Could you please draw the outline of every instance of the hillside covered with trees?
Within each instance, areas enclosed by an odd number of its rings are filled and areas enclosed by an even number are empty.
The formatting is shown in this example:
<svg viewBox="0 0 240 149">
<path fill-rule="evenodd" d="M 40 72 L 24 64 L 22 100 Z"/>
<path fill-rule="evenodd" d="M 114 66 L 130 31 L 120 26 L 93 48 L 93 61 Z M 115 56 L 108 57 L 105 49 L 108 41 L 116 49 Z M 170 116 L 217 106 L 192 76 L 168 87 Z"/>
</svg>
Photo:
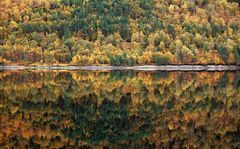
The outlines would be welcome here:
<svg viewBox="0 0 240 149">
<path fill-rule="evenodd" d="M 27 65 L 31 64 L 40 65 L 64 64 L 75 65 L 146 65 L 153 64 L 157 65 L 170 64 L 240 64 L 240 5 L 238 0 L 135 0 L 0 0 L 0 65 L 7 64 L 20 64 Z"/>
</svg>

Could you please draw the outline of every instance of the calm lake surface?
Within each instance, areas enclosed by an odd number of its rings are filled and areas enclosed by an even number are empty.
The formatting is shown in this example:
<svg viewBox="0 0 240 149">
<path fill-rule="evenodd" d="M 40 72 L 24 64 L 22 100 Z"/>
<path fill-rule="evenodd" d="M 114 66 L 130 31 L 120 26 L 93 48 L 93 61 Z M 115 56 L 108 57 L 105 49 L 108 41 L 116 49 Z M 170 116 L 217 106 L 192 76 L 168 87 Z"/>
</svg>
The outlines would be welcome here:
<svg viewBox="0 0 240 149">
<path fill-rule="evenodd" d="M 227 147 L 236 148 L 240 147 L 240 72 L 153 72 L 131 71 L 78 71 L 56 70 L 7 70 L 0 73 L 0 147 L 9 147 L 54 148 L 84 147 L 91 148 L 105 147 L 116 148 L 176 148 L 183 147 L 192 148 Z"/>
</svg>

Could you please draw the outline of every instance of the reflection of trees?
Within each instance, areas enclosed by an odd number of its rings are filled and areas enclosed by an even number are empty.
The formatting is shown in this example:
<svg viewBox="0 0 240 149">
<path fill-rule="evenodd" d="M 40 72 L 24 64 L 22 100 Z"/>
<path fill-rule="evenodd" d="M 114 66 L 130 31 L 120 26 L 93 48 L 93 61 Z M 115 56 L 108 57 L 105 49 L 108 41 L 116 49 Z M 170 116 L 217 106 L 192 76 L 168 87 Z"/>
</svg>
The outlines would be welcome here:
<svg viewBox="0 0 240 149">
<path fill-rule="evenodd" d="M 131 100 L 130 96 L 123 96 L 119 103 L 115 103 L 107 99 L 104 99 L 101 105 L 97 108 L 96 96 L 91 95 L 83 98 L 80 103 L 77 104 L 73 103 L 69 105 L 68 109 L 71 109 L 71 115 L 70 120 L 74 123 L 72 127 L 67 128 L 63 130 L 63 134 L 65 134 L 65 136 L 74 140 L 85 141 L 91 143 L 97 143 L 101 141 L 106 140 L 110 142 L 114 142 L 131 140 L 135 140 L 135 139 L 145 135 L 150 132 L 151 128 L 151 119 L 146 119 L 153 117 L 148 113 L 145 112 L 140 115 L 136 114 L 130 116 L 128 111 Z"/>
<path fill-rule="evenodd" d="M 152 73 L 148 72 L 115 71 L 110 73 L 108 72 L 88 72 L 82 71 L 76 72 L 54 71 L 52 72 L 36 71 L 22 72 L 2 72 L 0 75 L 0 118 L 1 124 L 0 143 L 13 145 L 20 144 L 50 146 L 55 147 L 87 144 L 92 146 L 103 145 L 148 145 L 158 147 L 182 146 L 191 147 L 206 147 L 210 145 L 221 146 L 232 144 L 232 147 L 237 146 L 240 140 L 239 133 L 240 124 L 239 107 L 240 98 L 239 85 L 239 73 L 229 73 L 216 72 L 212 73 L 200 72 L 199 73 L 163 72 Z"/>
</svg>

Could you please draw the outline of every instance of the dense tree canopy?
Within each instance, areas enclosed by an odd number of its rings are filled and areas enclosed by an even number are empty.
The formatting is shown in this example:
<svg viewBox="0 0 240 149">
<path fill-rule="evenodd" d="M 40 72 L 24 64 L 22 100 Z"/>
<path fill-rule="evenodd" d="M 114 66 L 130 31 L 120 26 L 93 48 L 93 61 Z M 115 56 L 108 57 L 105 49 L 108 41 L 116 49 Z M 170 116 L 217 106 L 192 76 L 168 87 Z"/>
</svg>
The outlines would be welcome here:
<svg viewBox="0 0 240 149">
<path fill-rule="evenodd" d="M 0 64 L 61 64 L 84 65 L 102 65 L 106 64 L 113 65 L 174 64 L 239 64 L 240 28 L 240 14 L 239 1 L 233 0 L 161 0 L 85 0 L 0 0 L 1 17 L 0 24 Z"/>
</svg>

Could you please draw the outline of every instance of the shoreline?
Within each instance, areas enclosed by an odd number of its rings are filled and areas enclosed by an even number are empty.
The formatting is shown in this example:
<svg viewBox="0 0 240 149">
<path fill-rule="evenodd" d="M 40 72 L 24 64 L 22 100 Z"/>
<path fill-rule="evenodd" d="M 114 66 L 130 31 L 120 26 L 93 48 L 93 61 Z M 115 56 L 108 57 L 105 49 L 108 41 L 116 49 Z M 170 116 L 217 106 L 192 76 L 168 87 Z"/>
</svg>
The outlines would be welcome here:
<svg viewBox="0 0 240 149">
<path fill-rule="evenodd" d="M 22 66 L 16 65 L 2 65 L 4 66 L 0 66 L 0 70 L 90 70 L 94 71 L 109 70 L 124 70 L 143 71 L 240 71 L 240 66 L 238 65 L 162 65 L 158 66 L 154 65 L 131 66 L 28 66 L 20 65 Z"/>
</svg>

